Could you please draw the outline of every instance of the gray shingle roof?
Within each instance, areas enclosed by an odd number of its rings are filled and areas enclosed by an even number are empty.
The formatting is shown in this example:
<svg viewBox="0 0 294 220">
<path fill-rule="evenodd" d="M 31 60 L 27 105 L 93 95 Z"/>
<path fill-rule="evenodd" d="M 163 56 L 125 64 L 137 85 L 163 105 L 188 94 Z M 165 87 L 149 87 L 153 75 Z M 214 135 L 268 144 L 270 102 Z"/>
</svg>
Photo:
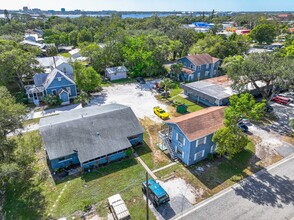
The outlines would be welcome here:
<svg viewBox="0 0 294 220">
<path fill-rule="evenodd" d="M 40 119 L 40 131 L 50 160 L 69 155 L 77 151 L 78 156 L 81 163 L 99 157 L 121 150 L 129 148 L 131 145 L 127 137 L 129 137 L 143 133 L 144 130 L 130 107 L 117 104 L 109 104 L 111 105 L 99 106 L 95 106 L 74 110 L 55 116 Z"/>
<path fill-rule="evenodd" d="M 38 73 L 34 75 L 33 78 L 35 86 L 42 86 L 46 80 L 48 75 L 47 73 Z"/>
<path fill-rule="evenodd" d="M 106 68 L 106 71 L 110 73 L 111 74 L 122 72 L 126 72 L 129 70 L 124 66 L 120 66 L 116 67 Z"/>
</svg>

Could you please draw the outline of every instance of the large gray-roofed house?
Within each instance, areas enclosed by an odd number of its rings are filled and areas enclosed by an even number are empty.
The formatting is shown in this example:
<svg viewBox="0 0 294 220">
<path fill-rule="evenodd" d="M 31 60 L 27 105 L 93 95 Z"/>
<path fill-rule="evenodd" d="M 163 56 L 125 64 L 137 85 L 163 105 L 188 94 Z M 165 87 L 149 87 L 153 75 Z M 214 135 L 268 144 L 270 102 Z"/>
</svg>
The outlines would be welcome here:
<svg viewBox="0 0 294 220">
<path fill-rule="evenodd" d="M 185 84 L 181 84 L 181 88 L 183 88 L 185 94 L 191 99 L 199 103 L 209 106 L 224 106 L 229 104 L 229 98 L 233 95 L 239 93 L 232 88 L 233 82 L 228 78 L 229 77 L 225 75 L 209 79 L 199 81 Z M 254 95 L 258 95 L 258 92 L 251 84 L 247 84 L 246 88 L 244 88 L 244 92 L 246 90 L 250 92 L 250 93 Z M 262 87 L 264 84 L 261 82 L 257 82 L 258 85 Z"/>
<path fill-rule="evenodd" d="M 116 160 L 125 156 L 125 151 L 133 145 L 138 143 L 142 143 L 143 134 L 144 130 L 136 117 L 130 107 L 117 104 L 112 104 L 103 106 L 94 106 L 71 111 L 55 116 L 40 119 L 40 129 L 44 144 L 46 149 L 47 155 L 53 169 L 61 167 L 66 167 L 71 164 L 80 164 L 84 169 L 111 161 Z"/>
</svg>

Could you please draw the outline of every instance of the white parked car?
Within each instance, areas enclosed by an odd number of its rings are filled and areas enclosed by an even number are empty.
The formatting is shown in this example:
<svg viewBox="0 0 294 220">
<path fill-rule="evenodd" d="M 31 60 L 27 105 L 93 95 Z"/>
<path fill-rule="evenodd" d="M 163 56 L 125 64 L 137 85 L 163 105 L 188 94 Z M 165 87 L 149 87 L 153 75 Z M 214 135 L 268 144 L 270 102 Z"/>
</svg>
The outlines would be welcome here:
<svg viewBox="0 0 294 220">
<path fill-rule="evenodd" d="M 131 219 L 130 214 L 126 206 L 126 205 L 119 194 L 117 194 L 108 198 L 108 204 L 111 211 L 115 220 L 129 220 Z"/>
</svg>

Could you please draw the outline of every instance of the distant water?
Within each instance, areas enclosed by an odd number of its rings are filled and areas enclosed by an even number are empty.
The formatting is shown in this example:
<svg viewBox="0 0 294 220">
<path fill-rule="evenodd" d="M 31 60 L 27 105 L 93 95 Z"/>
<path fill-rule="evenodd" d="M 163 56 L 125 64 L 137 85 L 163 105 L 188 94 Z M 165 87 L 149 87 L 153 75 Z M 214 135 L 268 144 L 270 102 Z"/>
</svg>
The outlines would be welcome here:
<svg viewBox="0 0 294 220">
<path fill-rule="evenodd" d="M 160 17 L 166 17 L 172 15 L 177 15 L 173 13 L 131 13 L 129 14 L 122 14 L 122 17 L 123 19 L 128 18 L 135 18 L 140 19 L 150 17 L 154 15 L 156 15 Z M 82 14 L 67 14 L 65 15 L 55 15 L 62 18 L 77 18 L 83 16 Z M 99 14 L 85 14 L 85 16 L 94 17 L 106 17 L 111 15 Z M 4 14 L 0 14 L 0 18 L 4 18 L 5 17 Z"/>
</svg>

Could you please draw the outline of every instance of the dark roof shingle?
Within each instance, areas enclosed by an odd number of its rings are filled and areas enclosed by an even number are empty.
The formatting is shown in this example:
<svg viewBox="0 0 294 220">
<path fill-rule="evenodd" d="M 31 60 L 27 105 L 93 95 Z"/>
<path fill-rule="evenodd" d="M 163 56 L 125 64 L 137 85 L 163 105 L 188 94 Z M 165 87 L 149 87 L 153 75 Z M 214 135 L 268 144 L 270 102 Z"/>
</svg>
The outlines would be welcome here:
<svg viewBox="0 0 294 220">
<path fill-rule="evenodd" d="M 59 115 L 40 119 L 40 129 L 47 153 L 50 160 L 69 155 L 77 152 L 80 162 L 82 163 L 89 160 L 129 148 L 131 145 L 127 137 L 129 137 L 143 133 L 144 130 L 130 107 L 117 104 L 109 104 L 111 105 L 99 106 L 94 106 L 70 111 Z"/>
</svg>

